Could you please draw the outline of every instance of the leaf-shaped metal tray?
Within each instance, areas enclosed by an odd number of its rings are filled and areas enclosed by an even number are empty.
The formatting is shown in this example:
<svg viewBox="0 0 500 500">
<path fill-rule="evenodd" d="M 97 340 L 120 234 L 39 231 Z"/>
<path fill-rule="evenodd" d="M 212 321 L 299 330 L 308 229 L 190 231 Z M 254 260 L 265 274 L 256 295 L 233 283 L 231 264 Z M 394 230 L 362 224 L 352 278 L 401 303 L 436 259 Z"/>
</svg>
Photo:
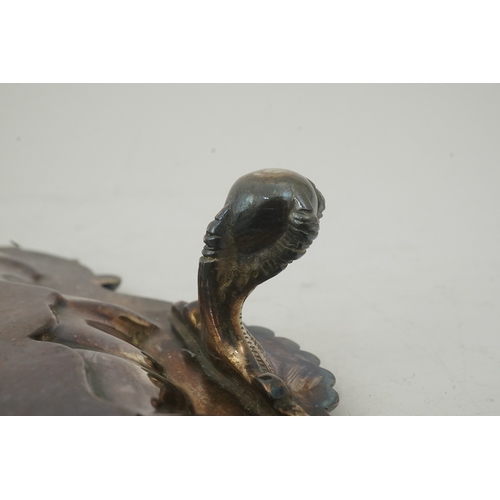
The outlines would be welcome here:
<svg viewBox="0 0 500 500">
<path fill-rule="evenodd" d="M 260 327 L 246 327 L 241 320 L 241 309 L 248 294 L 260 283 L 279 273 L 290 262 L 303 254 L 317 234 L 325 200 L 310 181 L 291 171 L 257 171 L 238 180 L 229 195 L 224 208 L 208 227 L 199 272 L 199 301 L 172 303 L 115 293 L 120 280 L 113 276 L 98 276 L 77 262 L 17 248 L 0 248 L 0 414 L 20 415 L 327 415 L 338 403 L 334 375 L 320 366 L 318 357 L 300 350 L 297 344 Z"/>
</svg>

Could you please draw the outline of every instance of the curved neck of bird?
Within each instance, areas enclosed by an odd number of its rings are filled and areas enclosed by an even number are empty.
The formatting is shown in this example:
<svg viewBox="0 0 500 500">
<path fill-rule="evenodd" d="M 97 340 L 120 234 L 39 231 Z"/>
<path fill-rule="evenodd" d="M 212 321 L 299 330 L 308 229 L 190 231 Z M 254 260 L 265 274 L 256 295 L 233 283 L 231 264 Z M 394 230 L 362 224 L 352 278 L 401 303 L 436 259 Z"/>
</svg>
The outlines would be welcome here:
<svg viewBox="0 0 500 500">
<path fill-rule="evenodd" d="M 205 244 L 200 261 L 198 283 L 202 334 L 209 352 L 227 367 L 251 383 L 254 378 L 266 373 L 274 373 L 273 366 L 263 349 L 242 323 L 242 308 L 246 299 L 256 286 L 280 273 L 289 263 L 303 255 L 317 234 L 319 226 L 316 207 L 304 207 L 295 200 L 277 199 L 259 201 L 254 208 L 241 213 L 234 209 L 231 203 L 227 204 L 208 227 L 204 240 Z"/>
<path fill-rule="evenodd" d="M 248 331 L 242 321 L 242 308 L 247 297 L 254 287 L 247 289 L 238 289 L 234 280 L 228 280 L 232 268 L 226 261 L 204 257 L 201 258 L 199 270 L 199 303 L 204 339 L 208 349 L 211 354 L 224 362 L 229 368 L 238 372 L 250 383 L 255 376 L 265 373 L 275 373 L 272 365 L 261 346 Z"/>
</svg>

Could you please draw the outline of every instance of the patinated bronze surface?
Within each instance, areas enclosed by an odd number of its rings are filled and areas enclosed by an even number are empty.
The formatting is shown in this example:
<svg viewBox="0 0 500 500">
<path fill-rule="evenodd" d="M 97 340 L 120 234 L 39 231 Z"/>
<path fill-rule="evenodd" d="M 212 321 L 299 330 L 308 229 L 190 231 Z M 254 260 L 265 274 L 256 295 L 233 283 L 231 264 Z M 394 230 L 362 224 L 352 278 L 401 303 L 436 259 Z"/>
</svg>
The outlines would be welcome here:
<svg viewBox="0 0 500 500">
<path fill-rule="evenodd" d="M 311 181 L 288 170 L 264 170 L 245 175 L 234 184 L 223 208 L 208 227 L 199 268 L 199 301 L 172 303 L 120 294 L 114 291 L 121 281 L 114 276 L 97 276 L 77 262 L 15 248 L 0 248 L 0 414 L 7 415 L 327 415 L 338 403 L 338 396 L 333 387 L 335 380 L 330 372 L 320 367 L 316 356 L 300 350 L 298 345 L 263 328 L 244 326 L 241 317 L 242 304 L 256 286 L 281 272 L 289 263 L 303 255 L 318 233 L 320 218 L 324 209 L 324 199 Z"/>
</svg>

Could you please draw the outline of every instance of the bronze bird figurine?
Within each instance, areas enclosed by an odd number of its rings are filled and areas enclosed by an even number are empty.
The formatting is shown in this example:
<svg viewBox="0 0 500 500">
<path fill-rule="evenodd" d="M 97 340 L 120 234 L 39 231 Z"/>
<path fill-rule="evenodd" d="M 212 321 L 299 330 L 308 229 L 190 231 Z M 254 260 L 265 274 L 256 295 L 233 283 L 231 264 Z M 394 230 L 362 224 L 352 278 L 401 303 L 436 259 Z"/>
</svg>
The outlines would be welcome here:
<svg viewBox="0 0 500 500">
<path fill-rule="evenodd" d="M 328 415 L 338 404 L 334 374 L 321 367 L 318 357 L 300 350 L 298 345 L 263 328 L 246 326 L 242 320 L 242 307 L 247 297 L 258 285 L 280 273 L 288 264 L 302 256 L 318 234 L 319 222 L 325 207 L 324 198 L 312 182 L 297 173 L 282 169 L 257 171 L 239 178 L 231 189 L 224 206 L 207 228 L 198 274 L 198 301 L 172 303 L 115 293 L 121 280 L 113 276 L 97 276 L 77 262 L 16 248 L 0 248 L 0 414 L 7 415 Z"/>
</svg>

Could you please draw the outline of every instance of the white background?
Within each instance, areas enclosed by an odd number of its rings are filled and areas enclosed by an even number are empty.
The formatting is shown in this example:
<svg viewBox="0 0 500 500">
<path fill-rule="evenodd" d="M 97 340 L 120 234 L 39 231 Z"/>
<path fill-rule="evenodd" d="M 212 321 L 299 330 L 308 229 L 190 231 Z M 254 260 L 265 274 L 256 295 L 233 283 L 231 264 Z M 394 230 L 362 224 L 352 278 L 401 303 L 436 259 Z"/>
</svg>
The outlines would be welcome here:
<svg viewBox="0 0 500 500">
<path fill-rule="evenodd" d="M 0 246 L 13 240 L 26 248 L 78 260 L 96 272 L 122 275 L 122 292 L 174 301 L 196 299 L 197 263 L 206 226 L 222 206 L 231 184 L 241 175 L 260 168 L 290 168 L 313 180 L 328 202 L 318 237 L 304 258 L 252 293 L 243 312 L 245 323 L 268 327 L 321 358 L 323 366 L 335 373 L 341 401 L 334 415 L 500 415 L 500 196 L 500 85 L 346 85 L 277 84 L 249 85 L 0 85 Z"/>
</svg>

